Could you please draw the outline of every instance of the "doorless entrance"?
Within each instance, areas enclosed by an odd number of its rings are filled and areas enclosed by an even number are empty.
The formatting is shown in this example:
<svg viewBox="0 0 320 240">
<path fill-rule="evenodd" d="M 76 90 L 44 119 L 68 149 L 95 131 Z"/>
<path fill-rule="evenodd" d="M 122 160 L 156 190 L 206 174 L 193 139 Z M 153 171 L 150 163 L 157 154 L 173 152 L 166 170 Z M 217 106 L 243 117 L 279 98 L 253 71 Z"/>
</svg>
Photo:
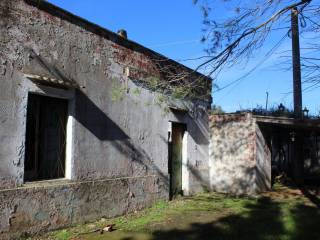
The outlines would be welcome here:
<svg viewBox="0 0 320 240">
<path fill-rule="evenodd" d="M 46 180 L 66 177 L 65 176 L 65 158 L 66 136 L 66 127 L 68 111 L 68 102 L 67 100 L 33 94 L 29 94 L 28 98 L 27 113 L 26 144 L 24 172 L 24 181 Z"/>
<path fill-rule="evenodd" d="M 177 123 L 172 123 L 171 132 L 171 141 L 169 141 L 169 163 L 170 185 L 170 197 L 171 199 L 176 197 L 177 196 L 182 194 L 182 167 L 183 145 L 183 138 L 186 130 L 186 126 L 185 124 Z"/>
</svg>

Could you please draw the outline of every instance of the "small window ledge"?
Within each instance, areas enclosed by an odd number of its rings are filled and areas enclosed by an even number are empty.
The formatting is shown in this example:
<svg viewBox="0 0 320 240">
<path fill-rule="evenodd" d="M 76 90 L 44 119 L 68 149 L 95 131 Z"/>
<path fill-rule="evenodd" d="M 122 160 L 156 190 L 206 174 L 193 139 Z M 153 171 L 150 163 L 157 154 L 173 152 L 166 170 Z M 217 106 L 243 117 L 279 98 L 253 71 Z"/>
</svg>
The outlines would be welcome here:
<svg viewBox="0 0 320 240">
<path fill-rule="evenodd" d="M 72 181 L 68 179 L 64 178 L 60 178 L 58 179 L 45 180 L 37 181 L 25 182 L 22 186 L 22 188 L 34 188 L 51 187 L 67 185 L 71 183 L 72 183 Z"/>
</svg>

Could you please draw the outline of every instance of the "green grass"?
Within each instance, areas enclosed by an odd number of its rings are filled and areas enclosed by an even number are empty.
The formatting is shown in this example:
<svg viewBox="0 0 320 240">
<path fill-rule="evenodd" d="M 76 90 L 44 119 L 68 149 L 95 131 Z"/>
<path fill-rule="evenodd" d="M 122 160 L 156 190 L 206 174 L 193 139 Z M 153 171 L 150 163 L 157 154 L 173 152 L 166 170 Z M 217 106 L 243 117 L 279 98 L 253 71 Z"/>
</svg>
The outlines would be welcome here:
<svg viewBox="0 0 320 240">
<path fill-rule="evenodd" d="M 127 231 L 139 231 L 143 230 L 145 226 L 153 222 L 162 221 L 160 220 L 165 220 L 166 214 L 167 209 L 168 210 L 169 206 L 168 202 L 162 201 L 157 202 L 153 207 L 143 211 L 137 214 L 121 217 L 114 219 L 114 222 L 119 229 Z"/>
<path fill-rule="evenodd" d="M 72 235 L 70 231 L 66 230 L 60 230 L 62 231 L 58 231 L 55 235 L 55 238 L 58 240 L 68 240 Z"/>
<path fill-rule="evenodd" d="M 296 239 L 320 239 L 320 214 L 319 209 L 301 194 L 294 194 L 287 189 L 279 186 L 275 192 L 258 197 L 241 197 L 241 198 L 212 193 L 206 193 L 195 196 L 178 199 L 170 202 L 160 201 L 152 207 L 143 211 L 125 216 L 107 220 L 103 219 L 94 223 L 76 226 L 75 227 L 50 233 L 41 239 L 53 239 L 64 240 L 73 238 L 86 240 L 111 239 L 140 239 L 153 240 L 176 239 L 255 239 L 267 240 L 275 239 L 279 240 Z M 111 233 L 102 234 L 89 232 L 95 229 L 102 227 L 110 223 L 115 223 L 117 230 Z"/>
</svg>

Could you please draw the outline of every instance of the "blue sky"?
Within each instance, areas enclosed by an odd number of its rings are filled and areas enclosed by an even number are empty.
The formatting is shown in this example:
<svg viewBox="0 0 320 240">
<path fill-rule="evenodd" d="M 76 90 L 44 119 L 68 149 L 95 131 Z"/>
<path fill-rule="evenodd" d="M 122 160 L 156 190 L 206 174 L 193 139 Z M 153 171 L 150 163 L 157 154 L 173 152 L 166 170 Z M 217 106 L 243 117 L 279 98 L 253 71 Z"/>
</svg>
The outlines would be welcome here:
<svg viewBox="0 0 320 240">
<path fill-rule="evenodd" d="M 122 28 L 127 30 L 130 39 L 152 49 L 177 61 L 198 57 L 204 54 L 205 45 L 200 42 L 202 35 L 202 15 L 198 6 L 193 5 L 192 0 L 177 1 L 167 0 L 156 1 L 144 0 L 135 1 L 125 0 L 79 0 L 75 1 L 57 0 L 48 0 L 50 2 L 99 25 L 115 32 Z M 293 107 L 292 98 L 292 75 L 290 71 L 283 71 L 278 64 L 281 58 L 282 52 L 291 49 L 291 40 L 287 38 L 276 51 L 274 55 L 263 61 L 265 54 L 280 38 L 280 34 L 274 34 L 264 47 L 255 53 L 255 57 L 246 64 L 243 63 L 235 67 L 228 69 L 224 69 L 217 79 L 217 84 L 222 87 L 244 75 L 253 68 L 257 68 L 251 74 L 235 84 L 221 91 L 213 93 L 213 99 L 214 103 L 220 105 L 226 111 L 230 112 L 242 109 L 252 108 L 258 105 L 265 106 L 266 96 L 266 92 L 269 92 L 269 107 L 276 106 L 280 103 L 284 103 L 287 107 Z M 319 88 L 310 92 L 303 92 L 303 105 L 310 109 L 313 114 L 318 114 L 320 110 L 320 104 L 319 100 L 320 90 Z M 200 63 L 197 61 L 182 61 L 182 63 L 194 69 Z M 221 9 L 219 19 L 229 14 L 228 10 Z M 303 46 L 303 38 L 301 42 Z"/>
</svg>

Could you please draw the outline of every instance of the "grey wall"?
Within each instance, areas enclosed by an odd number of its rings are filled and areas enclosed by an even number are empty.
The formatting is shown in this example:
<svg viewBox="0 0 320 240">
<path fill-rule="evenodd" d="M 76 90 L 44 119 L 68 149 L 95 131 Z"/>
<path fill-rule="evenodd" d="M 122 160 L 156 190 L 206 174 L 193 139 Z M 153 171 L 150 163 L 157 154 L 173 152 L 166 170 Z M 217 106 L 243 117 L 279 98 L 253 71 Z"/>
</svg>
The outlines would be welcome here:
<svg viewBox="0 0 320 240">
<path fill-rule="evenodd" d="M 51 230 L 68 226 L 72 224 L 83 223 L 101 217 L 112 217 L 150 206 L 161 198 L 167 198 L 162 189 L 163 184 L 160 180 L 150 176 L 136 178 L 108 179 L 97 181 L 88 181 L 64 183 L 52 183 L 33 185 L 27 185 L 23 187 L 9 190 L 0 190 L 0 238 L 4 239 L 18 237 L 23 233 L 38 233 L 44 231 Z"/>
<path fill-rule="evenodd" d="M 271 152 L 271 148 L 268 134 L 257 122 L 256 125 L 256 150 L 255 152 L 257 165 L 256 163 L 256 183 L 257 187 L 260 192 L 270 190 L 271 188 L 271 157 L 272 159 Z"/>
<path fill-rule="evenodd" d="M 150 205 L 154 199 L 167 198 L 169 185 L 168 166 L 168 121 L 186 122 L 188 130 L 188 182 L 189 194 L 200 191 L 208 182 L 209 173 L 208 166 L 208 117 L 198 106 L 202 105 L 206 109 L 208 102 L 193 102 L 189 113 L 166 111 L 159 94 L 138 86 L 124 74 L 128 66 L 153 75 L 157 74 L 155 64 L 148 55 L 140 50 L 130 49 L 91 31 L 87 31 L 82 27 L 58 18 L 18 0 L 5 0 L 0 2 L 0 125 L 0 200 L 0 220 L 0 234 L 18 231 L 35 231 L 41 229 L 52 229 L 79 221 L 77 213 L 83 215 L 84 219 L 94 219 L 102 215 L 111 216 L 134 210 L 135 206 L 141 207 Z M 23 184 L 27 95 L 31 92 L 70 99 L 70 114 L 73 119 L 71 183 L 80 184 L 70 186 L 70 181 L 60 182 L 58 187 L 50 187 L 46 184 L 32 186 Z M 93 194 L 97 194 L 96 201 L 102 196 L 98 193 L 103 187 L 106 192 L 122 179 L 130 182 L 130 190 L 139 200 L 132 200 L 126 187 L 125 193 L 113 191 L 108 201 L 114 202 L 100 211 L 90 212 L 90 201 L 83 200 L 82 193 L 86 191 L 87 185 L 80 182 L 117 178 L 117 181 L 107 181 L 91 186 Z M 24 76 L 25 73 L 41 75 L 73 81 L 80 86 L 77 91 L 60 90 L 36 85 Z M 50 214 L 57 205 L 69 208 L 69 202 L 74 208 L 73 216 L 63 212 L 65 217 L 61 223 Z M 48 225 L 43 225 L 35 218 L 44 211 Z M 31 199 L 42 202 L 26 212 L 26 206 Z M 147 187 L 141 187 L 147 180 L 153 183 Z M 10 220 L 15 216 L 25 216 L 17 221 Z M 122 201 L 136 202 L 128 207 Z M 63 195 L 61 191 L 71 192 Z M 88 210 L 78 210 L 84 208 Z"/>
</svg>

